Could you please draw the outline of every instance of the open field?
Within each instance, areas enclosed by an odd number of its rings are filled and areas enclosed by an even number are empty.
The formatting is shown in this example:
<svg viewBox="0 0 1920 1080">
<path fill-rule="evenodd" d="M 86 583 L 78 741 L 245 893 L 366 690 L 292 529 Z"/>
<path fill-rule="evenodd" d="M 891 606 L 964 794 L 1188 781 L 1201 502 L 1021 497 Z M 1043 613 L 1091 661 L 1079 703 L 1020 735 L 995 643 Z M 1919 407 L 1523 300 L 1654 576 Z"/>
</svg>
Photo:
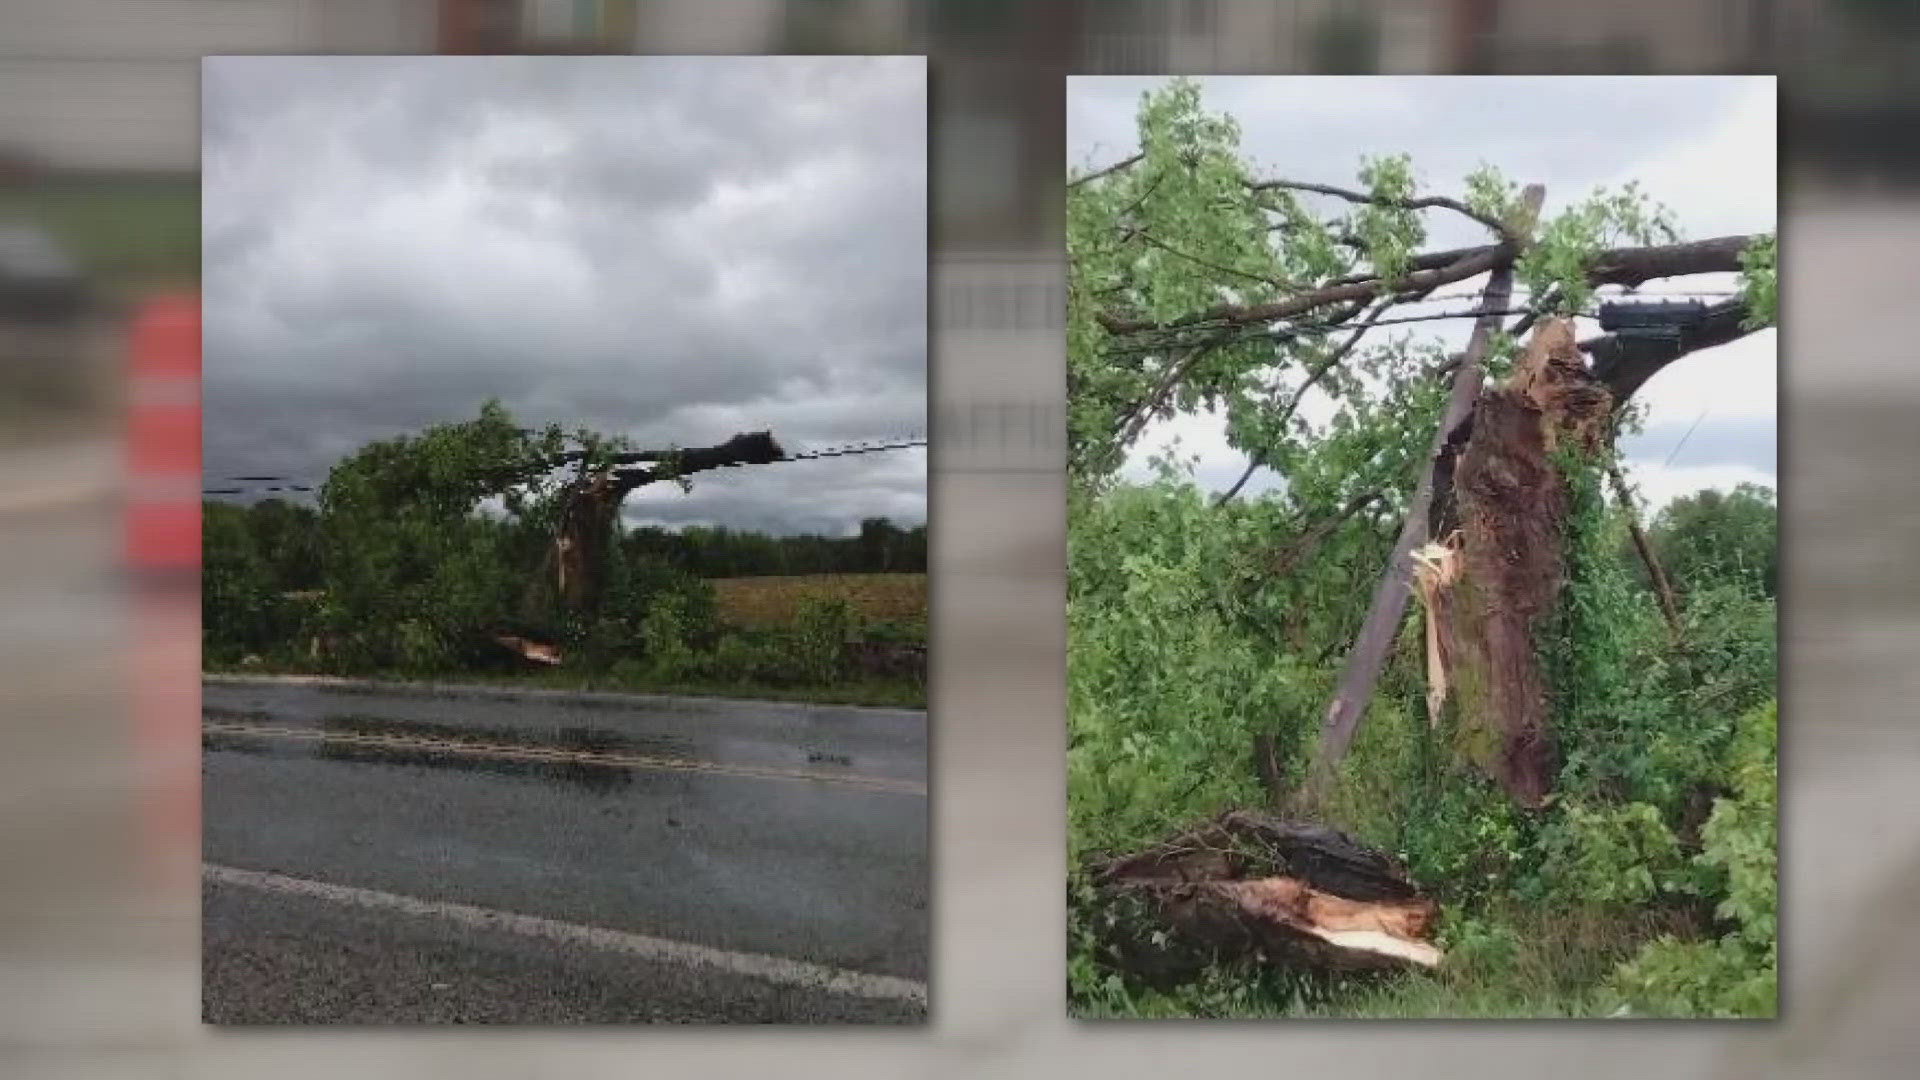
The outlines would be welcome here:
<svg viewBox="0 0 1920 1080">
<path fill-rule="evenodd" d="M 772 629 L 791 625 L 806 600 L 842 597 L 866 619 L 888 622 L 925 621 L 928 609 L 927 577 L 924 573 L 775 576 L 712 579 L 718 616 L 722 622 L 747 629 Z"/>
</svg>

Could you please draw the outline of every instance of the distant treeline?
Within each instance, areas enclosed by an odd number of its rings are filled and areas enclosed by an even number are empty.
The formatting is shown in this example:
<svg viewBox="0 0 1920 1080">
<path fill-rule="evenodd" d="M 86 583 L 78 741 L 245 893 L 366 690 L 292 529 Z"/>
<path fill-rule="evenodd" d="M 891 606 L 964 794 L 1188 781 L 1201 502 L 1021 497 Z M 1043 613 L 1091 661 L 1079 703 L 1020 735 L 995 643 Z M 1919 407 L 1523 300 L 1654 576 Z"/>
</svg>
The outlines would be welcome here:
<svg viewBox="0 0 1920 1080">
<path fill-rule="evenodd" d="M 697 525 L 677 532 L 653 526 L 624 530 L 621 540 L 622 551 L 636 562 L 662 562 L 693 576 L 705 578 L 842 573 L 924 573 L 927 569 L 927 536 L 925 524 L 903 529 L 884 517 L 863 520 L 856 536 L 838 537 L 810 534 L 778 536 L 760 532 Z M 303 505 L 268 499 L 247 507 L 209 502 L 206 511 L 226 527 L 248 534 L 267 569 L 271 587 L 282 590 L 318 589 L 323 541 L 319 514 Z"/>
<path fill-rule="evenodd" d="M 921 573 L 927 571 L 927 537 L 925 524 L 902 529 L 884 517 L 862 520 L 858 536 L 834 537 L 810 534 L 781 536 L 719 527 L 691 527 L 675 532 L 654 526 L 628 530 L 621 541 L 630 554 L 658 558 L 688 573 L 704 578 L 837 573 Z"/>
</svg>

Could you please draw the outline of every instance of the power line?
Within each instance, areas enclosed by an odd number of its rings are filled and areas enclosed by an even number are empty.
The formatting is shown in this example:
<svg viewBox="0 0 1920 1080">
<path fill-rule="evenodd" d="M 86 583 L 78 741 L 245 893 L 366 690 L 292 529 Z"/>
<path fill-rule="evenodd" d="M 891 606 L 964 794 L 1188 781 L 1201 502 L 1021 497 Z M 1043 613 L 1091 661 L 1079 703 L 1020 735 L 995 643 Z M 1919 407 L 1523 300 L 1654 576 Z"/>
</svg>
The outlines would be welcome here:
<svg viewBox="0 0 1920 1080">
<path fill-rule="evenodd" d="M 1704 419 L 1710 409 L 1704 409 L 1675 446 L 1662 466 L 1662 470 L 1669 467 L 1672 463 L 1693 433 Z"/>
<path fill-rule="evenodd" d="M 1658 290 L 1641 288 L 1625 292 L 1600 294 L 1607 297 L 1634 298 L 1656 297 L 1661 298 L 1723 298 L 1745 295 L 1738 289 L 1696 289 Z M 1394 306 L 1425 304 L 1458 300 L 1478 300 L 1482 294 L 1478 291 L 1467 292 L 1437 293 L 1425 297 L 1394 301 Z M 1534 291 L 1523 285 L 1514 285 L 1514 291 L 1530 293 Z"/>
<path fill-rule="evenodd" d="M 925 436 L 906 439 L 858 442 L 781 456 L 763 464 L 769 464 L 859 455 L 928 446 Z M 226 478 L 231 482 L 246 482 L 272 485 L 268 486 L 202 488 L 202 495 L 242 495 L 267 492 L 311 492 L 316 490 L 316 485 L 290 483 L 290 478 L 281 476 L 235 476 Z M 671 455 L 672 451 L 647 451 L 632 455 L 624 455 L 636 460 L 661 460 Z M 730 462 L 716 467 L 729 468 L 758 464 L 753 462 Z"/>
<path fill-rule="evenodd" d="M 924 437 L 891 442 L 853 444 L 790 455 L 778 460 L 793 461 L 854 455 L 917 447 L 925 447 L 929 443 Z"/>
</svg>

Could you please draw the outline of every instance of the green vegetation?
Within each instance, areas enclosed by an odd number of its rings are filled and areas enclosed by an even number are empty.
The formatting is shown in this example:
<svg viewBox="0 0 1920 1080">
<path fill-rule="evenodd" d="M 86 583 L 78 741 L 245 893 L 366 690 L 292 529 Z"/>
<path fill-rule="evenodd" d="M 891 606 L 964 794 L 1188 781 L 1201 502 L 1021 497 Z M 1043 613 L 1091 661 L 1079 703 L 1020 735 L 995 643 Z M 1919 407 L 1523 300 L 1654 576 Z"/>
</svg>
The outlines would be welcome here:
<svg viewBox="0 0 1920 1080">
<path fill-rule="evenodd" d="M 568 443 L 584 447 L 590 461 L 616 445 L 589 432 L 524 432 L 497 403 L 489 403 L 474 420 L 367 446 L 332 469 L 315 508 L 268 499 L 248 507 L 216 502 L 203 503 L 203 651 L 208 668 L 449 680 L 510 680 L 534 685 L 722 694 L 877 704 L 924 705 L 924 671 L 912 647 L 925 642 L 924 587 L 919 611 L 875 618 L 858 604 L 858 586 L 813 591 L 791 605 L 783 622 L 752 624 L 723 616 L 713 583 L 691 572 L 719 552 L 731 560 L 752 549 L 779 559 L 785 540 L 802 552 L 851 552 L 842 564 L 858 568 L 861 552 L 877 561 L 903 561 L 904 538 L 916 537 L 924 553 L 924 529 L 902 530 L 875 518 L 853 539 L 779 538 L 704 530 L 676 549 L 664 530 L 616 531 L 601 561 L 598 602 L 583 608 L 563 602 L 552 583 L 552 549 L 572 474 L 547 465 Z M 558 667 L 535 667 L 501 644 L 502 636 L 554 645 L 563 657 Z M 481 511 L 482 502 L 497 497 L 498 510 Z"/>
<path fill-rule="evenodd" d="M 1744 482 L 1730 491 L 1706 490 L 1673 500 L 1658 513 L 1647 532 L 1665 570 L 1680 582 L 1707 581 L 1737 585 L 1750 595 L 1772 598 L 1776 593 L 1778 574 L 1777 511 L 1772 490 Z"/>
<path fill-rule="evenodd" d="M 1667 624 L 1628 536 L 1626 511 L 1604 497 L 1605 456 L 1555 455 L 1565 498 L 1562 586 L 1534 645 L 1548 684 L 1555 773 L 1546 806 L 1527 810 L 1472 763 L 1484 754 L 1474 686 L 1458 686 L 1436 724 L 1428 721 L 1425 635 L 1418 608 L 1405 620 L 1357 735 L 1328 789 L 1306 799 L 1327 703 L 1426 462 L 1445 391 L 1440 347 L 1413 334 L 1375 335 L 1348 351 L 1342 340 L 1370 304 L 1328 304 L 1294 319 L 1314 332 L 1257 334 L 1192 312 L 1258 308 L 1345 279 L 1403 280 L 1426 239 L 1420 216 L 1395 202 L 1424 194 L 1406 158 L 1363 161 L 1356 190 L 1369 196 L 1330 216 L 1314 212 L 1286 186 L 1261 185 L 1238 151 L 1235 121 L 1205 112 L 1193 84 L 1178 81 L 1141 101 L 1139 162 L 1072 185 L 1068 194 L 1069 294 L 1069 996 L 1075 1014 L 1096 1017 L 1772 1016 L 1775 996 L 1775 512 L 1770 491 L 1703 492 L 1670 505 L 1648 530 L 1679 596 L 1679 633 Z M 1219 961 L 1202 980 L 1170 988 L 1144 985 L 1107 951 L 1086 867 L 1096 859 L 1140 850 L 1225 809 L 1277 806 L 1336 827 L 1397 858 L 1441 907 L 1439 970 L 1385 979 L 1310 978 Z M 1600 247 L 1663 242 L 1676 234 L 1668 215 L 1634 188 L 1595 194 L 1539 225 L 1514 277 L 1566 312 L 1590 303 L 1587 260 Z M 1257 497 L 1212 498 L 1171 455 L 1142 483 L 1121 478 L 1118 468 L 1148 420 L 1210 411 L 1225 419 L 1228 442 L 1284 479 Z M 1466 205 L 1511 225 L 1518 188 L 1485 168 L 1467 180 Z M 1747 258 L 1746 296 L 1770 320 L 1772 245 Z M 1497 341 L 1489 377 L 1505 374 L 1516 343 Z M 1324 408 L 1299 409 L 1309 387 Z"/>
</svg>

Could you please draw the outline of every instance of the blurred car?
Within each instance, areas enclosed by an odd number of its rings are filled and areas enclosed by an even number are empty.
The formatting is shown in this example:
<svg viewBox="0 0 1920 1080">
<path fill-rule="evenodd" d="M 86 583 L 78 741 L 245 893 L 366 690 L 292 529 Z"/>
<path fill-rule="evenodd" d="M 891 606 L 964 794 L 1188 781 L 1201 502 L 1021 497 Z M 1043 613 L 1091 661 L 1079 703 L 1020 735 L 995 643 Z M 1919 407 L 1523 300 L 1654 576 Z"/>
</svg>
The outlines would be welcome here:
<svg viewBox="0 0 1920 1080">
<path fill-rule="evenodd" d="M 28 223 L 0 221 L 0 320 L 12 323 L 70 322 L 85 313 L 89 296 L 88 282 L 77 262 L 48 234 Z"/>
</svg>

